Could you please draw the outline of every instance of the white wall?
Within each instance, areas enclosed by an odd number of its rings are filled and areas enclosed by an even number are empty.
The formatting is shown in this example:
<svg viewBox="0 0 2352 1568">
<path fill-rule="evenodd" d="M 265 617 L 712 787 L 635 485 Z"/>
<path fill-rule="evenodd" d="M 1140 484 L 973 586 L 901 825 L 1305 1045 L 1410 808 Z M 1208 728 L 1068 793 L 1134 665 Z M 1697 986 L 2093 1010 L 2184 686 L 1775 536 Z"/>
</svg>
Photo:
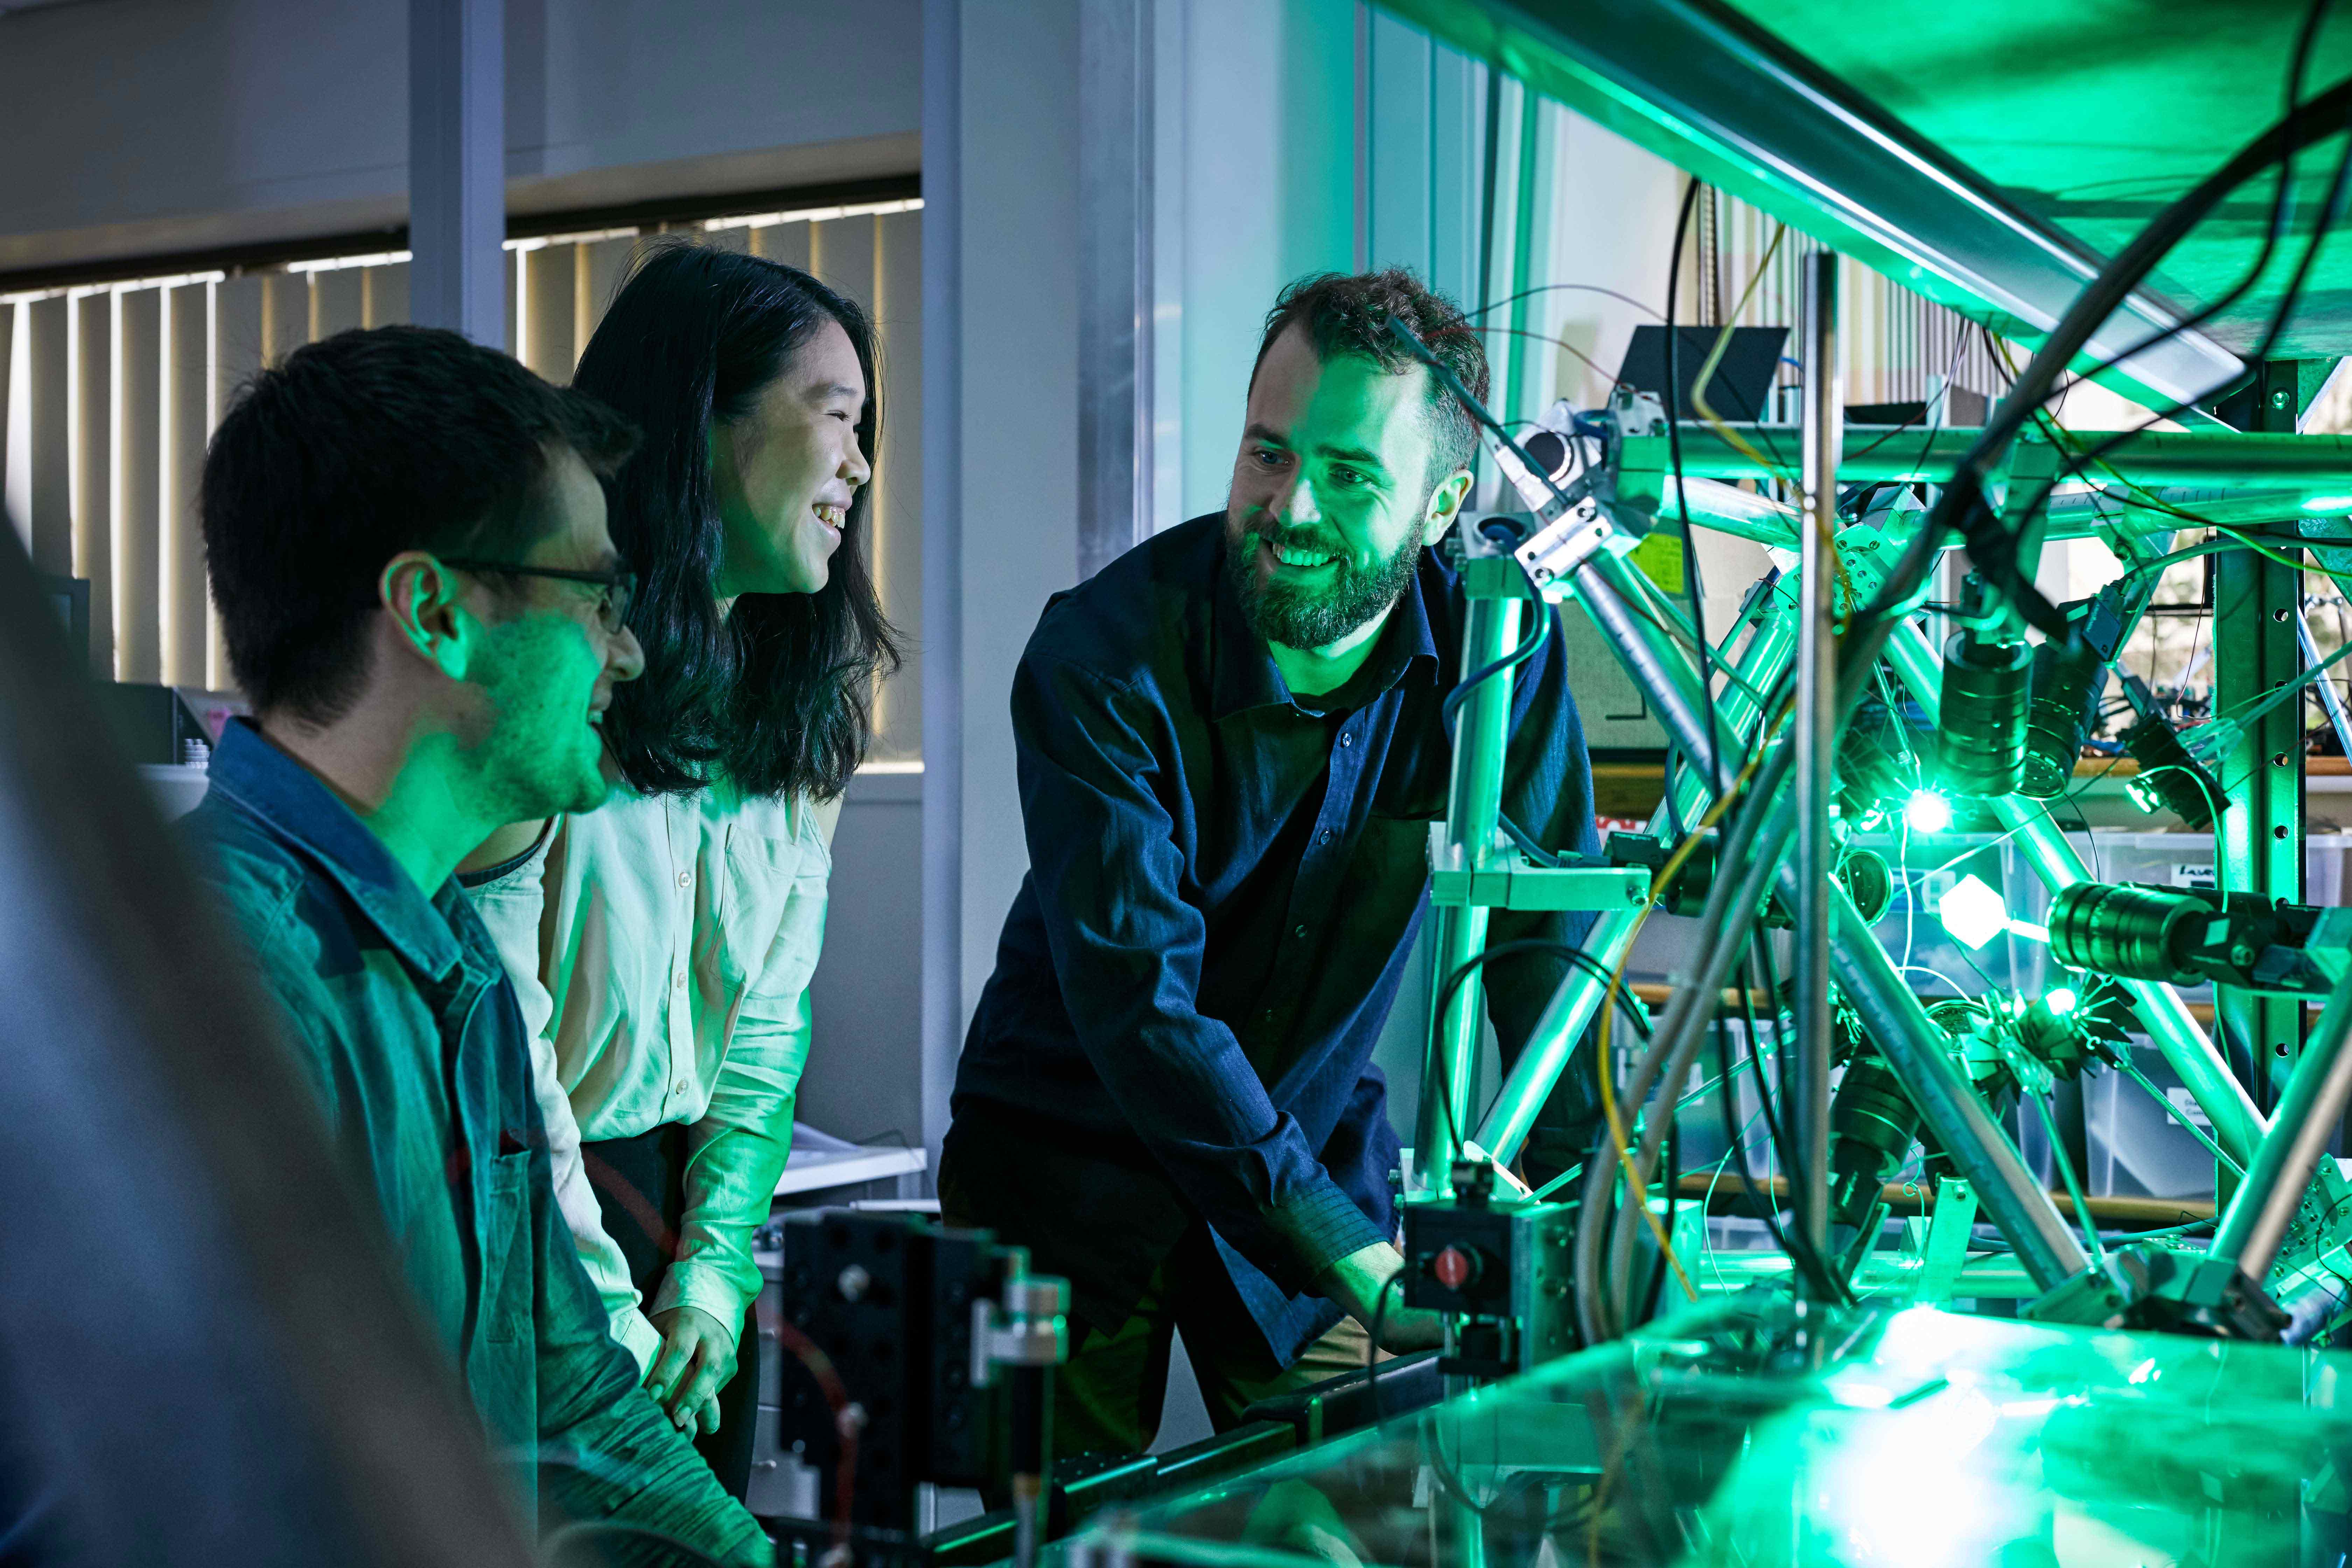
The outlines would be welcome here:
<svg viewBox="0 0 2352 1568">
<path fill-rule="evenodd" d="M 336 232 L 403 221 L 405 210 L 407 6 L 397 0 L 93 0 L 0 16 L 0 269 Z M 912 171 L 919 121 L 919 0 L 508 0 L 508 111 L 509 200 L 526 209 Z M 612 172 L 650 165 L 652 180 L 634 183 Z"/>
</svg>

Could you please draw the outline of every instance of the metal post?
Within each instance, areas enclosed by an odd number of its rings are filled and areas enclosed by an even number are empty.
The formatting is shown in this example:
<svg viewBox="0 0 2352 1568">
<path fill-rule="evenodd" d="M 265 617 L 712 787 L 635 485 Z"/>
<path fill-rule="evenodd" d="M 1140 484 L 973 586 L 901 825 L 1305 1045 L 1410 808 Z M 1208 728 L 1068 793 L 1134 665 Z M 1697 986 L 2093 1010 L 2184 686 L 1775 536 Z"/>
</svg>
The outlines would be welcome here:
<svg viewBox="0 0 2352 1568">
<path fill-rule="evenodd" d="M 2352 1099 L 2352 972 L 2335 986 L 2310 1041 L 2289 1080 L 2272 1127 L 2222 1216 L 2210 1257 L 2235 1262 L 2244 1276 L 2259 1282 L 2267 1274 L 2288 1227 L 2305 1200 L 2312 1176 Z"/>
<path fill-rule="evenodd" d="M 504 0 L 411 0 L 409 77 L 410 312 L 415 324 L 453 329 L 485 345 L 507 348 L 504 180 Z"/>
<path fill-rule="evenodd" d="M 1081 0 L 1078 9 L 1079 59 L 1078 217 L 1078 578 L 1086 579 L 1150 534 L 1152 465 L 1150 459 L 1152 328 L 1152 14 L 1148 0 Z"/>
<path fill-rule="evenodd" d="M 1822 250 L 1806 257 L 1805 290 L 1803 483 L 1807 518 L 1802 531 L 1795 745 L 1797 940 L 1794 953 L 1795 1084 L 1789 1113 L 1794 1142 L 1791 1190 L 1795 1216 L 1816 1251 L 1826 1255 L 1831 1043 L 1829 986 L 1832 911 L 1828 896 L 1836 852 L 1830 827 L 1837 727 L 1836 647 L 1832 625 L 1838 465 L 1842 442 L 1843 408 L 1836 327 L 1838 256 Z"/>
<path fill-rule="evenodd" d="M 1426 1192 L 1444 1192 L 1473 1105 L 1483 986 L 1474 969 L 1442 1009 L 1433 1005 L 1445 979 L 1484 950 L 1490 911 L 1482 906 L 1441 906 L 1433 910 L 1432 1016 L 1425 1047 L 1416 1139 L 1414 1187 Z M 1465 868 L 1484 865 L 1496 845 L 1512 683 L 1508 672 L 1484 681 L 1462 702 L 1454 738 L 1443 852 Z M 1501 575 L 1478 570 L 1497 564 L 1517 576 L 1517 564 L 1505 559 L 1471 562 L 1460 673 L 1465 676 L 1505 656 L 1519 640 L 1521 598 L 1500 591 Z M 1488 576 L 1498 591 L 1478 593 L 1480 576 Z"/>
<path fill-rule="evenodd" d="M 2304 877 L 2304 814 L 2303 700 L 2299 697 L 2273 707 L 2246 726 L 2242 736 L 2223 755 L 2217 773 L 2230 800 L 2215 824 L 2219 864 L 2224 868 L 2223 885 L 2275 901 L 2302 902 Z M 2300 605 L 2300 573 L 2251 550 L 2225 552 L 2215 559 L 2214 668 L 2215 711 L 2224 717 L 2276 690 L 2300 672 L 2302 658 L 2294 625 Z M 2249 1051 L 2257 1101 L 2266 1100 L 2273 1073 L 2283 1076 L 2302 1040 L 2303 999 L 2216 986 L 2217 1026 Z"/>
</svg>

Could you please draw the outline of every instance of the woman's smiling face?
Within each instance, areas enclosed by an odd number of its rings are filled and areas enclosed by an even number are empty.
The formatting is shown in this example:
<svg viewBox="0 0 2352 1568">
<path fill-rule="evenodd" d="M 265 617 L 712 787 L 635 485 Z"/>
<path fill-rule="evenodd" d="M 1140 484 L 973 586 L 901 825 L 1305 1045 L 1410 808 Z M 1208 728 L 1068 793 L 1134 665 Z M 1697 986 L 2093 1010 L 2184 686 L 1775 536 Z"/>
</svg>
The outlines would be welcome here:
<svg viewBox="0 0 2352 1568">
<path fill-rule="evenodd" d="M 724 540 L 715 589 L 721 601 L 747 594 L 815 593 L 825 585 L 854 495 L 872 476 L 857 429 L 869 393 L 852 340 L 838 322 L 828 318 L 798 350 L 742 418 L 712 427 L 712 475 L 722 514 Z"/>
</svg>

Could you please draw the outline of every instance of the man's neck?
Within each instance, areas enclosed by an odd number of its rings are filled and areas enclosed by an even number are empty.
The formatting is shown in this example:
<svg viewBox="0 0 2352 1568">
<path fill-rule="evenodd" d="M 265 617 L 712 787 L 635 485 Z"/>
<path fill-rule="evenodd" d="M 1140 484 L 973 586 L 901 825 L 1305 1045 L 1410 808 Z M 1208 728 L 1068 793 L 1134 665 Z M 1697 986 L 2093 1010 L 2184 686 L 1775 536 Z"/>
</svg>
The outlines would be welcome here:
<svg viewBox="0 0 2352 1568">
<path fill-rule="evenodd" d="M 1300 649 L 1269 640 L 1267 646 L 1277 668 L 1292 694 L 1301 696 L 1322 696 L 1339 689 L 1355 677 L 1370 658 L 1380 634 L 1393 609 L 1393 605 L 1340 639 L 1318 648 Z"/>
<path fill-rule="evenodd" d="M 268 715 L 259 724 L 265 737 L 326 784 L 383 844 L 390 854 L 428 899 L 448 880 L 461 859 L 501 823 L 499 816 L 485 816 L 469 797 L 455 737 L 446 732 L 375 721 L 354 714 L 322 728 L 277 715 Z"/>
</svg>

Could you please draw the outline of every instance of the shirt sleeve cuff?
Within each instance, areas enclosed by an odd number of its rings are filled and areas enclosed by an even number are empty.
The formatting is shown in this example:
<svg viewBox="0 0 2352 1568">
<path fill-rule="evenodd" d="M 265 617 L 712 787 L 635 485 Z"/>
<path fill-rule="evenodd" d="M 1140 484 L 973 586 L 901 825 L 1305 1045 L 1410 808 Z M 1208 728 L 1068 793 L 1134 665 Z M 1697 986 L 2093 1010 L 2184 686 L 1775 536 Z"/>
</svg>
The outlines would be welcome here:
<svg viewBox="0 0 2352 1568">
<path fill-rule="evenodd" d="M 1338 1184 L 1328 1180 L 1292 1198 L 1275 1212 L 1273 1223 L 1290 1237 L 1294 1255 L 1300 1259 L 1305 1273 L 1297 1284 L 1309 1286 L 1336 1262 L 1364 1247 L 1390 1239 Z"/>
<path fill-rule="evenodd" d="M 651 1370 L 662 1349 L 664 1339 L 644 1313 L 633 1304 L 625 1310 L 614 1312 L 612 1319 L 612 1335 L 635 1360 L 641 1378 Z"/>
<path fill-rule="evenodd" d="M 748 1306 L 740 1292 L 717 1269 L 702 1266 L 688 1258 L 671 1264 L 656 1293 L 650 1311 L 658 1312 L 683 1306 L 699 1309 L 724 1325 L 731 1338 L 739 1336 Z"/>
</svg>

